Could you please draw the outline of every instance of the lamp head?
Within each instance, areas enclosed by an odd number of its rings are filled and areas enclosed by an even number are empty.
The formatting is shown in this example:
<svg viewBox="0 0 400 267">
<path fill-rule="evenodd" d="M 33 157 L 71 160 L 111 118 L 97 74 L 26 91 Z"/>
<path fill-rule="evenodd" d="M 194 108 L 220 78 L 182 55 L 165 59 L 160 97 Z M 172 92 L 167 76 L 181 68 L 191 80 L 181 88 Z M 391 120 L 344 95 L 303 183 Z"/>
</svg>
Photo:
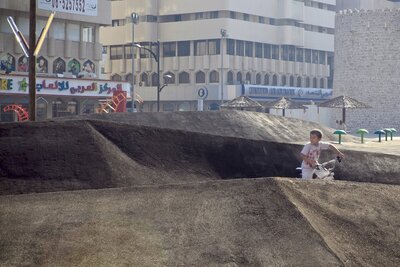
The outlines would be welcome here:
<svg viewBox="0 0 400 267">
<path fill-rule="evenodd" d="M 139 48 L 139 49 L 143 47 L 139 44 L 135 43 L 134 42 L 133 46 Z"/>
<path fill-rule="evenodd" d="M 172 76 L 167 74 L 168 75 L 165 75 L 163 76 L 166 84 L 167 83 L 171 80 L 172 80 Z"/>
<path fill-rule="evenodd" d="M 131 19 L 134 24 L 136 24 L 137 23 L 139 19 L 139 15 L 137 13 L 133 12 L 131 14 Z"/>
<path fill-rule="evenodd" d="M 226 37 L 227 35 L 227 30 L 225 29 L 221 29 L 220 32 L 222 37 Z"/>
</svg>

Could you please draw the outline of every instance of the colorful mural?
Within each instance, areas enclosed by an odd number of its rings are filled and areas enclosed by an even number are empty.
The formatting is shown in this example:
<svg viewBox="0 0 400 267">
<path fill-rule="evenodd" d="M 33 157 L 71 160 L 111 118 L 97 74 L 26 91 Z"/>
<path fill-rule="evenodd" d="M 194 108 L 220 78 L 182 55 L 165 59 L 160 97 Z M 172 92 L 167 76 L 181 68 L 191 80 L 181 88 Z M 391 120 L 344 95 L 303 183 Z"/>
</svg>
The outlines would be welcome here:
<svg viewBox="0 0 400 267">
<path fill-rule="evenodd" d="M 72 74 L 77 76 L 78 75 L 81 68 L 81 65 L 79 61 L 75 59 L 73 59 L 68 62 L 68 72 L 71 72 Z"/>
<path fill-rule="evenodd" d="M 53 73 L 60 74 L 64 74 L 62 73 L 66 72 L 66 64 L 64 60 L 60 58 L 57 58 L 53 63 Z"/>
<path fill-rule="evenodd" d="M 0 70 L 7 72 L 5 73 L 11 73 L 9 72 L 15 71 L 16 68 L 15 63 L 15 59 L 11 54 L 7 53 L 0 57 Z"/>
<path fill-rule="evenodd" d="M 37 60 L 37 61 L 36 67 L 37 73 L 48 73 L 48 61 L 42 56 L 40 56 Z"/>
<path fill-rule="evenodd" d="M 29 61 L 27 57 L 25 56 L 21 56 L 18 60 L 17 71 L 20 72 L 28 72 L 29 65 Z"/>
</svg>

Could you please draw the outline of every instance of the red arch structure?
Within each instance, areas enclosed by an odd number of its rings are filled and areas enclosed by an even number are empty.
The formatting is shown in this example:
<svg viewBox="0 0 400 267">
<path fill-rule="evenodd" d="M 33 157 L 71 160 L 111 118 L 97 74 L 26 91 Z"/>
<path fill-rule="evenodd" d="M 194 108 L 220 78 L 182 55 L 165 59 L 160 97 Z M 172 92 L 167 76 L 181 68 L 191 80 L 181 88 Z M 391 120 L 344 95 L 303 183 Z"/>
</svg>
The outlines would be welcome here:
<svg viewBox="0 0 400 267">
<path fill-rule="evenodd" d="M 18 117 L 18 121 L 25 121 L 29 120 L 29 115 L 27 111 L 20 105 L 14 104 L 10 104 L 6 106 L 3 109 L 4 112 L 13 111 L 17 113 Z"/>
</svg>

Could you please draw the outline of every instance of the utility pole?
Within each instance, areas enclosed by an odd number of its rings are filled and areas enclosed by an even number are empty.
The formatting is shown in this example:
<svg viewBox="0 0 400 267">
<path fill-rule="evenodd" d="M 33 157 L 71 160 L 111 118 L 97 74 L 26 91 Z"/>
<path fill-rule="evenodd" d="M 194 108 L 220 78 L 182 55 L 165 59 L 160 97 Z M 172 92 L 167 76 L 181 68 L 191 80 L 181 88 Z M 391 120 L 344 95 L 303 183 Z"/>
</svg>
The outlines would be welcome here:
<svg viewBox="0 0 400 267">
<path fill-rule="evenodd" d="M 30 0 L 29 27 L 29 84 L 29 121 L 35 121 L 36 117 L 36 58 L 34 54 L 36 46 L 36 0 Z"/>
<path fill-rule="evenodd" d="M 223 71 L 223 52 L 224 54 L 223 43 L 224 40 L 227 36 L 227 32 L 225 29 L 221 29 L 220 31 L 221 35 L 220 44 L 221 62 L 221 79 L 220 83 L 221 93 L 221 100 L 220 104 L 222 105 L 224 101 L 224 83 L 223 78 L 224 80 Z"/>
</svg>

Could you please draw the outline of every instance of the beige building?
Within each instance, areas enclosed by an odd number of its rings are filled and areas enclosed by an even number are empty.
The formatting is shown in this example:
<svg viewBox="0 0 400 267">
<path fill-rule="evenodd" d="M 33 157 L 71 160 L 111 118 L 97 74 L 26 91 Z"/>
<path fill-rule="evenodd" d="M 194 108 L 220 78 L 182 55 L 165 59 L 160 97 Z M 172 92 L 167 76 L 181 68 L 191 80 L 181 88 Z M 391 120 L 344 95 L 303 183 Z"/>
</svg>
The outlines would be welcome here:
<svg viewBox="0 0 400 267">
<path fill-rule="evenodd" d="M 133 68 L 135 79 L 134 91 L 145 101 L 137 107 L 143 111 L 157 111 L 157 85 L 158 81 L 156 60 L 146 49 L 154 51 L 156 58 L 159 47 L 160 76 L 170 75 L 172 78 L 160 94 L 160 111 L 197 110 L 199 97 L 204 99 L 204 109 L 218 109 L 221 101 L 229 100 L 251 91 L 248 86 L 258 87 L 258 94 L 251 97 L 260 101 L 265 101 L 279 97 L 295 90 L 298 95 L 288 95 L 293 98 L 318 101 L 327 98 L 331 92 L 333 71 L 334 31 L 336 0 L 303 1 L 293 0 L 250 0 L 246 1 L 232 0 L 215 1 L 179 0 L 162 1 L 158 0 L 124 0 L 111 2 L 112 18 L 112 26 L 100 28 L 100 40 L 105 49 L 104 75 L 115 81 L 131 81 Z M 139 15 L 138 23 L 134 25 L 130 19 L 132 12 Z M 134 48 L 135 57 L 132 65 L 132 42 L 140 44 L 141 48 Z M 204 88 L 208 94 L 203 96 Z"/>
<path fill-rule="evenodd" d="M 100 64 L 102 57 L 102 46 L 99 41 L 99 26 L 111 24 L 110 12 L 111 2 L 106 0 L 73 1 L 79 5 L 75 7 L 62 6 L 61 1 L 59 6 L 54 6 L 54 1 L 37 0 L 37 11 L 36 36 L 38 37 L 50 14 L 51 10 L 57 11 L 45 41 L 37 58 L 37 119 L 41 119 L 76 114 L 95 112 L 100 99 L 109 98 L 115 90 L 123 89 L 129 91 L 129 84 L 99 80 Z M 23 0 L 1 0 L 0 5 L 0 102 L 1 107 L 0 112 L 1 121 L 11 121 L 16 120 L 16 115 L 11 112 L 4 112 L 3 108 L 10 104 L 17 104 L 27 108 L 28 104 L 28 94 L 27 90 L 28 78 L 28 59 L 24 54 L 15 38 L 7 19 L 10 15 L 27 40 L 29 36 L 29 1 Z"/>
</svg>

